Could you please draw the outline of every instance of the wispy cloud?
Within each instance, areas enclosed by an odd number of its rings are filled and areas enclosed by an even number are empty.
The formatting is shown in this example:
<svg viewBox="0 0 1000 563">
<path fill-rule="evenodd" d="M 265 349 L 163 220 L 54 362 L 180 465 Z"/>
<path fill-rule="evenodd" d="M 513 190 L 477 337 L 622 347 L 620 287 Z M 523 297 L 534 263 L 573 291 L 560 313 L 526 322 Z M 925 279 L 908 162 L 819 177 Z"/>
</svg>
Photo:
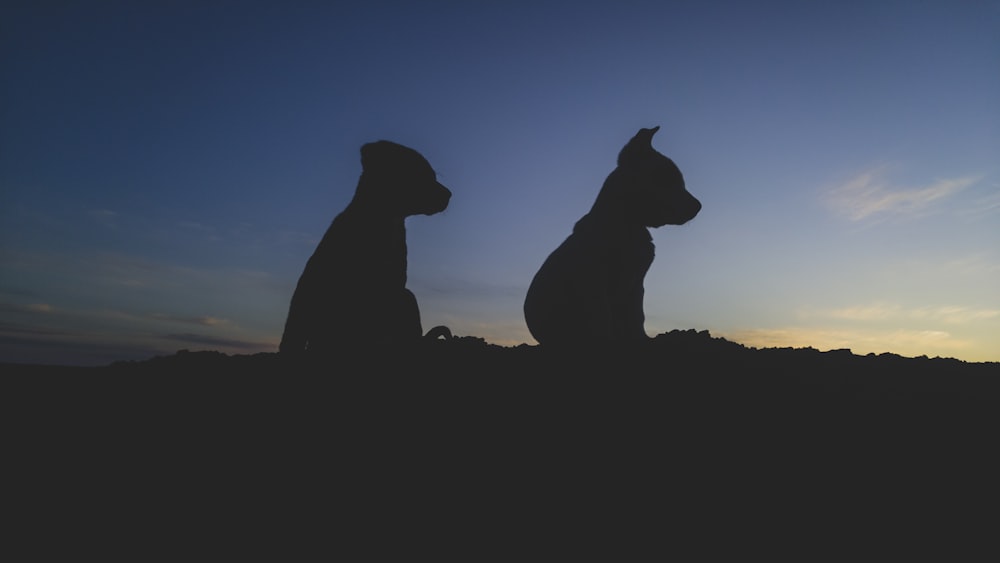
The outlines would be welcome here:
<svg viewBox="0 0 1000 563">
<path fill-rule="evenodd" d="M 177 223 L 177 228 L 192 234 L 208 242 L 218 242 L 223 240 L 223 237 L 219 235 L 216 228 L 212 226 L 193 221 L 184 220 Z"/>
<path fill-rule="evenodd" d="M 0 322 L 0 336 L 39 336 L 43 337 L 62 336 L 70 334 L 70 332 L 56 328 L 52 328 L 41 326 L 34 326 L 22 324 L 4 322 Z"/>
<path fill-rule="evenodd" d="M 55 308 L 51 305 L 46 303 L 22 304 L 18 304 L 0 303 L 0 312 L 17 313 L 26 313 L 45 314 L 54 312 Z"/>
<path fill-rule="evenodd" d="M 234 339 L 216 337 L 191 333 L 181 333 L 164 335 L 164 339 L 182 343 L 210 347 L 216 349 L 234 349 L 246 351 L 250 350 L 257 351 L 273 351 L 277 347 L 274 343 L 268 342 L 257 342 Z"/>
<path fill-rule="evenodd" d="M 802 318 L 824 318 L 849 321 L 866 322 L 897 321 L 929 321 L 947 324 L 965 324 L 973 322 L 1000 319 L 1000 309 L 981 308 L 962 306 L 930 306 L 906 308 L 898 304 L 883 302 L 877 302 L 868 304 L 829 309 L 799 311 Z"/>
<path fill-rule="evenodd" d="M 907 356 L 950 356 L 961 353 L 966 356 L 976 344 L 942 330 L 922 330 L 900 329 L 879 330 L 873 329 L 838 329 L 803 327 L 788 327 L 735 330 L 721 334 L 726 338 L 750 346 L 762 348 L 775 347 L 812 347 L 820 350 L 849 349 L 859 354 L 891 352 Z M 969 358 L 976 361 L 990 360 L 990 358 Z"/>
<path fill-rule="evenodd" d="M 898 305 L 881 303 L 875 303 L 875 304 L 852 306 L 824 311 L 825 315 L 837 319 L 856 321 L 878 321 L 899 318 L 902 312 L 902 308 Z"/>
<path fill-rule="evenodd" d="M 118 360 L 137 360 L 175 351 L 177 346 L 155 341 L 146 334 L 134 332 L 114 334 L 98 329 L 82 330 L 78 328 L 41 326 L 24 324 L 0 323 L 0 362 L 75 365 L 85 366 L 94 365 L 105 365 Z"/>
<path fill-rule="evenodd" d="M 228 324 L 230 320 L 209 316 L 183 316 L 155 313 L 148 316 L 153 319 L 171 322 L 187 324 L 192 324 L 210 327 L 218 326 Z"/>
<path fill-rule="evenodd" d="M 227 331 L 242 330 L 240 326 L 229 319 L 208 315 L 188 315 L 136 312 L 120 309 L 82 310 L 59 310 L 63 317 L 68 318 L 72 317 L 89 324 L 113 323 L 117 326 L 126 327 L 133 330 L 141 328 L 152 331 L 155 326 L 167 326 L 161 323 L 191 325 Z"/>
<path fill-rule="evenodd" d="M 156 354 L 169 354 L 180 348 L 214 349 L 229 353 L 250 353 L 276 350 L 278 342 L 270 335 L 246 331 L 226 319 L 208 316 L 190 316 L 136 313 L 120 310 L 75 310 L 62 308 L 47 310 L 43 307 L 0 304 L 0 312 L 17 312 L 23 315 L 19 321 L 0 322 L 0 362 L 52 363 L 83 365 L 101 365 L 117 360 L 144 359 Z M 200 334 L 193 332 L 170 332 L 170 325 L 179 323 L 201 327 L 212 334 Z"/>
<path fill-rule="evenodd" d="M 974 184 L 981 178 L 977 176 L 968 176 L 936 180 L 926 185 L 911 187 L 895 185 L 889 181 L 887 167 L 883 166 L 862 173 L 849 181 L 830 190 L 827 195 L 827 202 L 834 211 L 852 221 L 859 221 L 879 216 L 896 215 L 912 215 L 922 213 L 933 205 Z"/>
<path fill-rule="evenodd" d="M 40 297 L 40 294 L 36 291 L 18 287 L 0 287 L 0 295 L 10 296 L 18 298 L 36 299 Z"/>
<path fill-rule="evenodd" d="M 975 200 L 970 207 L 962 212 L 963 215 L 972 219 L 977 219 L 997 213 L 1000 213 L 1000 183 L 994 183 L 988 188 L 989 192 Z"/>
<path fill-rule="evenodd" d="M 910 318 L 915 320 L 924 319 L 939 321 L 949 324 L 963 324 L 971 322 L 988 320 L 993 319 L 1000 319 L 1000 310 L 992 309 L 977 309 L 965 307 L 924 307 L 909 311 Z"/>
<path fill-rule="evenodd" d="M 191 294 L 212 290 L 246 291 L 250 290 L 277 291 L 283 294 L 292 292 L 286 285 L 295 281 L 279 280 L 271 272 L 226 268 L 201 268 L 151 260 L 136 256 L 117 253 L 102 252 L 84 257 L 69 258 L 75 266 L 75 273 L 78 277 L 92 280 L 102 285 L 118 288 L 140 289 L 173 293 L 180 292 Z M 59 266 L 57 257 L 53 256 L 49 260 Z"/>
<path fill-rule="evenodd" d="M 109 209 L 99 208 L 101 209 L 90 209 L 86 210 L 86 215 L 96 222 L 109 226 L 114 226 L 115 221 L 118 216 L 118 213 Z"/>
<path fill-rule="evenodd" d="M 953 275 L 971 275 L 994 274 L 1000 271 L 1000 262 L 984 253 L 979 253 L 958 258 L 944 263 L 939 266 L 931 264 L 927 267 L 939 267 L 944 271 L 948 272 Z"/>
<path fill-rule="evenodd" d="M 57 323 L 62 323 L 107 326 L 109 322 L 135 329 L 141 326 L 156 326 L 149 321 L 160 321 L 168 323 L 192 325 L 210 328 L 240 329 L 236 324 L 225 318 L 207 315 L 184 315 L 157 313 L 132 312 L 120 309 L 84 309 L 58 308 L 46 303 L 24 304 L 0 303 L 0 312 L 21 314 L 33 319 L 51 319 Z"/>
</svg>

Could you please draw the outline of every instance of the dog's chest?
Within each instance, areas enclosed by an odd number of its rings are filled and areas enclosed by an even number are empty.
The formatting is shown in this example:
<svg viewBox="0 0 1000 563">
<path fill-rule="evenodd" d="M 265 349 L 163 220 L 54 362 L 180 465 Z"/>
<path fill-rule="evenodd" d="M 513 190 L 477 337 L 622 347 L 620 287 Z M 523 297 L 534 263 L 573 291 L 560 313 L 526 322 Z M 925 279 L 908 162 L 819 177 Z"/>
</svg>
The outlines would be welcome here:
<svg viewBox="0 0 1000 563">
<path fill-rule="evenodd" d="M 404 225 L 390 225 L 369 234 L 373 242 L 372 249 L 369 255 L 363 258 L 374 271 L 374 275 L 383 277 L 387 280 L 391 280 L 394 285 L 405 285 L 407 265 L 407 250 Z"/>
<path fill-rule="evenodd" d="M 651 240 L 640 240 L 632 239 L 607 245 L 604 250 L 605 254 L 604 259 L 607 266 L 606 274 L 612 286 L 619 286 L 623 288 L 630 288 L 642 282 L 655 257 L 655 247 Z"/>
<path fill-rule="evenodd" d="M 589 255 L 585 260 L 592 261 L 605 266 L 611 273 L 618 272 L 625 276 L 630 276 L 637 272 L 645 274 L 654 259 L 655 249 L 651 236 L 645 228 L 622 230 L 582 229 L 572 235 L 578 239 L 579 252 Z"/>
<path fill-rule="evenodd" d="M 407 252 L 405 226 L 397 222 L 382 222 L 370 220 L 359 221 L 350 216 L 338 217 L 328 232 L 316 253 L 319 264 L 329 265 L 329 268 L 320 268 L 330 274 L 332 283 L 364 287 L 404 287 L 406 282 Z"/>
<path fill-rule="evenodd" d="M 655 248 L 648 232 L 644 230 L 624 235 L 618 233 L 613 236 L 600 232 L 588 231 L 576 232 L 567 239 L 562 247 L 558 249 L 552 265 L 560 276 L 566 276 L 569 283 L 573 285 L 581 283 L 587 286 L 603 286 L 605 291 L 617 292 L 629 290 L 642 282 L 655 256 Z"/>
</svg>

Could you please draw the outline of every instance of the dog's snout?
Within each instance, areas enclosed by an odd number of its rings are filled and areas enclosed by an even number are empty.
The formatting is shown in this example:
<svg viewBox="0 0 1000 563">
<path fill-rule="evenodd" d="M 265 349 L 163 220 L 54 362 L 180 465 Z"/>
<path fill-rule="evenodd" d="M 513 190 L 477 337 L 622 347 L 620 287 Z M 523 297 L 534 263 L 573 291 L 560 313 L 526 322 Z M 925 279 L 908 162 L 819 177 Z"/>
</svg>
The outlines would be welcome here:
<svg viewBox="0 0 1000 563">
<path fill-rule="evenodd" d="M 446 207 L 450 201 L 452 194 L 451 190 L 439 183 L 438 185 L 440 190 L 441 198 L 443 202 L 444 207 Z"/>
<path fill-rule="evenodd" d="M 674 225 L 683 225 L 692 219 L 700 212 L 702 205 L 699 200 L 685 190 L 674 195 L 672 199 L 664 200 L 660 206 L 651 214 L 646 216 L 645 226 L 656 228 L 667 224 Z"/>
<path fill-rule="evenodd" d="M 699 200 L 688 193 L 688 200 L 682 212 L 683 216 L 682 220 L 679 224 L 685 223 L 691 220 L 697 216 L 701 209 L 702 205 Z"/>
<path fill-rule="evenodd" d="M 426 195 L 425 206 L 421 213 L 427 215 L 431 215 L 445 210 L 448 206 L 452 193 L 446 186 L 438 182 L 434 182 L 433 186 L 429 190 L 425 189 L 424 192 Z"/>
</svg>

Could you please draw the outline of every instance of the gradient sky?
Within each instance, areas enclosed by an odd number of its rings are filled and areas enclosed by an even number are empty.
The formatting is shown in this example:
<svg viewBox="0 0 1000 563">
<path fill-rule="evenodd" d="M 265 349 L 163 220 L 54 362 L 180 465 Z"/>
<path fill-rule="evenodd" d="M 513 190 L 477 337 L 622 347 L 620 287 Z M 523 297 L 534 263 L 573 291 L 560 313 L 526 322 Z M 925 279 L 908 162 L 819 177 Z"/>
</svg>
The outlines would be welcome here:
<svg viewBox="0 0 1000 563">
<path fill-rule="evenodd" d="M 500 344 L 533 343 L 521 315 L 524 294 L 536 269 L 589 209 L 620 148 L 641 127 L 661 126 L 653 146 L 675 160 L 704 209 L 689 225 L 652 230 L 658 255 L 646 279 L 647 333 L 694 328 L 752 346 L 809 346 L 1000 362 L 1000 1 L 732 2 L 365 2 L 4 2 L 0 18 L 0 360 L 93 365 L 199 348 L 242 354 L 276 350 L 294 285 L 321 235 L 352 196 L 360 171 L 359 147 L 384 138 L 413 147 L 425 155 L 455 195 L 444 214 L 408 219 L 409 283 L 420 303 L 425 329 L 438 324 Z"/>
</svg>

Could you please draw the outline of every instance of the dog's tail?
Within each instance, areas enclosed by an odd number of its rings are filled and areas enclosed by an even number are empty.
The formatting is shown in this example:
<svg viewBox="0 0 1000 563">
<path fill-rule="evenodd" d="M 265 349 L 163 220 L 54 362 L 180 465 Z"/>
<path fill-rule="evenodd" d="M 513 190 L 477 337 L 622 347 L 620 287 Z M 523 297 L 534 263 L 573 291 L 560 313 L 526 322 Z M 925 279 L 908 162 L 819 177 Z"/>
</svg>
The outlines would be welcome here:
<svg viewBox="0 0 1000 563">
<path fill-rule="evenodd" d="M 426 339 L 432 340 L 442 338 L 445 340 L 451 340 L 453 337 L 451 330 L 447 327 L 442 325 L 438 325 L 428 330 L 424 337 Z"/>
</svg>

